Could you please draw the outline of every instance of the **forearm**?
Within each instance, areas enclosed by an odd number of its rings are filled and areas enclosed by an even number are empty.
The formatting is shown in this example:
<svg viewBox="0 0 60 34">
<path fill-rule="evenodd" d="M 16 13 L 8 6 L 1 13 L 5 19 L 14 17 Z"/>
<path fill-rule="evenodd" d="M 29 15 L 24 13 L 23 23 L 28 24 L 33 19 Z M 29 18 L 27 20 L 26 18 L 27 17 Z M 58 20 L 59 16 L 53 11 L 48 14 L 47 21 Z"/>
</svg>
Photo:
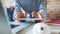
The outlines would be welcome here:
<svg viewBox="0 0 60 34">
<path fill-rule="evenodd" d="M 43 17 L 44 21 L 45 20 L 47 15 L 46 8 L 45 6 L 41 5 L 39 7 L 39 13 L 41 13 Z"/>
<path fill-rule="evenodd" d="M 21 12 L 20 0 L 19 2 L 19 0 L 15 0 L 15 7 L 14 14 L 14 18 L 16 18 L 17 13 Z"/>
<path fill-rule="evenodd" d="M 21 11 L 21 7 L 20 2 L 19 0 L 15 0 L 15 8 L 16 12 L 17 12 Z"/>
</svg>

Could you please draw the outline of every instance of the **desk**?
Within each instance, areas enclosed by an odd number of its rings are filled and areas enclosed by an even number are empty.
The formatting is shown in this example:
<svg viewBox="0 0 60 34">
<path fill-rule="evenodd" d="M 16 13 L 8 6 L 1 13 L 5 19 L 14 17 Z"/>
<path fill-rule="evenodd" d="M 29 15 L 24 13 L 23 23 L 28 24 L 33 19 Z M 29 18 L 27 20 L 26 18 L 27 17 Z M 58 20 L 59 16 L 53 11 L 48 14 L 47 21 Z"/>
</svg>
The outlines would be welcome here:
<svg viewBox="0 0 60 34">
<path fill-rule="evenodd" d="M 49 26 L 51 30 L 51 34 L 59 34 L 60 30 L 59 26 L 57 26 L 47 25 Z M 22 30 L 24 31 L 22 31 L 17 34 L 33 34 L 32 29 L 33 29 L 33 25 L 35 24 L 31 25 L 29 28 Z"/>
<path fill-rule="evenodd" d="M 29 26 L 33 24 L 34 23 L 20 23 L 16 22 L 12 21 L 14 22 L 9 22 L 9 25 L 20 25 L 10 30 L 14 33 L 12 34 L 16 34 L 20 31 L 24 30 L 24 29 L 29 27 Z"/>
<path fill-rule="evenodd" d="M 54 32 L 59 33 L 60 31 L 60 20 L 54 20 L 50 21 L 50 23 L 46 23 L 50 26 L 48 27 L 51 27 L 53 33 Z"/>
</svg>

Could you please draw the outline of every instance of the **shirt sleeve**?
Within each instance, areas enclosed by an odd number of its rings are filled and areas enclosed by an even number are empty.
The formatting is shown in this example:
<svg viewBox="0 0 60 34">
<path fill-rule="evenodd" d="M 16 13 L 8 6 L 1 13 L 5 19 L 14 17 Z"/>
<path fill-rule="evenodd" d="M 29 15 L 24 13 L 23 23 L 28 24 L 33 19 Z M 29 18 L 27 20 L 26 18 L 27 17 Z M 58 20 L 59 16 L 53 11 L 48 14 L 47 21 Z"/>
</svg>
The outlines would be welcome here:
<svg viewBox="0 0 60 34">
<path fill-rule="evenodd" d="M 15 18 L 17 13 L 20 12 L 21 12 L 21 8 L 20 1 L 18 0 L 14 0 L 14 5 L 15 3 L 14 8 L 15 6 L 14 14 L 14 18 Z"/>
<path fill-rule="evenodd" d="M 39 11 L 42 15 L 43 16 L 43 20 L 46 20 L 47 12 L 46 11 L 46 7 L 44 6 L 45 5 L 39 4 Z"/>
<path fill-rule="evenodd" d="M 17 12 L 21 11 L 21 7 L 20 2 L 19 0 L 15 0 L 15 8 L 16 12 Z"/>
</svg>

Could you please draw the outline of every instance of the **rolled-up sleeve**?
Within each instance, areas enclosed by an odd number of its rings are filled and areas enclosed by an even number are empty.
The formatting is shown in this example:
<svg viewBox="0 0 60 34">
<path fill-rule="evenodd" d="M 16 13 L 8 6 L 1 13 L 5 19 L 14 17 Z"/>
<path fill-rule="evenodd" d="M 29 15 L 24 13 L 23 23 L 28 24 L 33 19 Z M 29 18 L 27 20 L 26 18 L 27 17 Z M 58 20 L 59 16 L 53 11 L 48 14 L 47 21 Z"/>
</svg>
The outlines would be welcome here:
<svg viewBox="0 0 60 34">
<path fill-rule="evenodd" d="M 46 11 L 46 7 L 41 4 L 39 6 L 39 11 L 42 15 L 44 20 L 46 20 L 47 12 Z"/>
<path fill-rule="evenodd" d="M 15 7 L 14 14 L 14 18 L 15 18 L 17 13 L 20 12 L 21 12 L 21 8 L 20 1 L 18 0 L 14 0 Z"/>
<path fill-rule="evenodd" d="M 15 7 L 16 12 L 17 12 L 21 11 L 21 7 L 20 2 L 19 0 L 15 0 L 15 4 L 16 2 Z"/>
</svg>

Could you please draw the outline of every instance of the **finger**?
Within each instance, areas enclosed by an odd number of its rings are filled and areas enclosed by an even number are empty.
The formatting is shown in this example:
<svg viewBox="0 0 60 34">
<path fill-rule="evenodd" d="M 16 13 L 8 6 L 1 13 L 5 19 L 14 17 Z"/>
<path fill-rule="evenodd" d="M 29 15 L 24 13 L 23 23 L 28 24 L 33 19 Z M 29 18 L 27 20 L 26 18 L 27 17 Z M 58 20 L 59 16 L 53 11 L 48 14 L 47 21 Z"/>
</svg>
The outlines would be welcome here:
<svg viewBox="0 0 60 34">
<path fill-rule="evenodd" d="M 32 17 L 38 17 L 37 12 L 32 12 Z"/>
<path fill-rule="evenodd" d="M 24 17 L 24 13 L 20 12 L 18 12 L 16 17 L 19 18 L 23 18 Z"/>
<path fill-rule="evenodd" d="M 37 13 L 38 17 L 38 18 L 42 20 L 42 14 L 41 13 Z"/>
<path fill-rule="evenodd" d="M 27 12 L 25 11 L 23 11 L 25 17 L 27 14 Z"/>
</svg>

